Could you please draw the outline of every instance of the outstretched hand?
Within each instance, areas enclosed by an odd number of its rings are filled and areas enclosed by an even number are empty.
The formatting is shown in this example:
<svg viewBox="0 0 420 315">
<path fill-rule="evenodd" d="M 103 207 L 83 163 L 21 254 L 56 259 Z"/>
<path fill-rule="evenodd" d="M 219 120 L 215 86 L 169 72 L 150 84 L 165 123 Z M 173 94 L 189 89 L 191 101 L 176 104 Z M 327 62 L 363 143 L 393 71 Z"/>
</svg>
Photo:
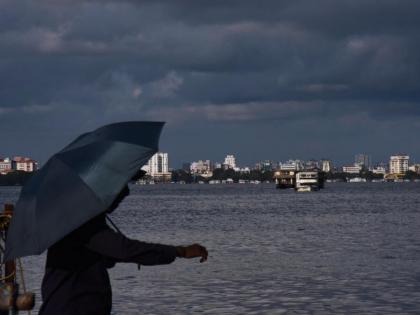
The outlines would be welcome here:
<svg viewBox="0 0 420 315">
<path fill-rule="evenodd" d="M 207 249 L 199 244 L 191 244 L 193 245 L 185 246 L 177 246 L 176 248 L 178 257 L 187 258 L 192 258 L 201 257 L 200 262 L 201 263 L 207 260 L 208 254 Z"/>
</svg>

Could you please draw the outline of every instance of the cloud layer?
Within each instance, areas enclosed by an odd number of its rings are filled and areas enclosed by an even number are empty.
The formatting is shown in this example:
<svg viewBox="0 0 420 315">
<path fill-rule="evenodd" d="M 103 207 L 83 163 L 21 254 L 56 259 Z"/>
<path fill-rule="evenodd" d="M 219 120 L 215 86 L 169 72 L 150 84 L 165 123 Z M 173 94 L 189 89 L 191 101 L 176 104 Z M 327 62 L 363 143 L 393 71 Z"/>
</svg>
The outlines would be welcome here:
<svg viewBox="0 0 420 315">
<path fill-rule="evenodd" d="M 340 161 L 351 160 L 353 154 L 364 151 L 372 154 L 375 160 L 380 160 L 397 151 L 404 151 L 420 158 L 418 135 L 420 131 L 420 23 L 417 14 L 420 10 L 418 1 L 385 1 L 361 0 L 339 2 L 330 0 L 310 1 L 116 1 L 22 1 L 0 0 L 0 129 L 4 136 L 1 155 L 27 153 L 43 160 L 79 133 L 113 121 L 139 119 L 167 120 L 168 124 L 162 139 L 162 148 L 170 152 L 175 166 L 184 160 L 199 158 L 221 159 L 223 154 L 233 151 L 245 164 L 262 158 L 281 159 L 292 157 L 330 157 Z"/>
</svg>

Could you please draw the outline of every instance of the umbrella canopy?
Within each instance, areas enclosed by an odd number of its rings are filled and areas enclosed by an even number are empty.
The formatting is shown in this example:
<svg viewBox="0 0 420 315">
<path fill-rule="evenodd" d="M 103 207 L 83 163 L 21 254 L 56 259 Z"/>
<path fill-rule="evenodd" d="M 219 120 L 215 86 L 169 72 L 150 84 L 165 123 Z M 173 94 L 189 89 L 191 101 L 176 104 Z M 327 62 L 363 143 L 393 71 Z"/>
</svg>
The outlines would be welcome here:
<svg viewBox="0 0 420 315">
<path fill-rule="evenodd" d="M 51 157 L 43 167 L 33 175 L 22 189 L 8 232 L 6 246 L 5 260 L 10 260 L 18 257 L 39 254 L 71 232 L 92 218 L 108 209 L 121 190 L 139 170 L 158 150 L 159 137 L 164 123 L 158 122 L 122 122 L 104 126 L 98 129 L 80 136 L 62 150 Z"/>
</svg>

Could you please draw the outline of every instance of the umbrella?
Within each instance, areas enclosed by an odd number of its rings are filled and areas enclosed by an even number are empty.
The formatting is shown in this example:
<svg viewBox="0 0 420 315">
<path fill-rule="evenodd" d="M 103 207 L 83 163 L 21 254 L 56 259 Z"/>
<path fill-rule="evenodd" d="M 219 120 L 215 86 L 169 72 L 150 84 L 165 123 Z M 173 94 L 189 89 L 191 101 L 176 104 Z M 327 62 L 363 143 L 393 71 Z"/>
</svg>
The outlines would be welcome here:
<svg viewBox="0 0 420 315">
<path fill-rule="evenodd" d="M 158 142 L 164 122 L 122 122 L 104 126 L 91 132 L 83 134 L 59 152 L 52 156 L 43 167 L 32 176 L 22 189 L 7 235 L 5 260 L 9 260 L 24 256 L 40 254 L 59 240 L 92 218 L 108 209 L 118 194 L 143 165 L 158 151 Z"/>
</svg>

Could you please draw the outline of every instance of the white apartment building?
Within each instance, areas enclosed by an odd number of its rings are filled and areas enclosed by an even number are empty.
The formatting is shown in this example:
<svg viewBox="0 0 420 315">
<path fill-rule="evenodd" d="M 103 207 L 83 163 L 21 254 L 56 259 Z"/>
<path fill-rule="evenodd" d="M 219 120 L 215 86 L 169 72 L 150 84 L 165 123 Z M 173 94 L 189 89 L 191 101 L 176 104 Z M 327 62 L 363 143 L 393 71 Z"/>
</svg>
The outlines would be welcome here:
<svg viewBox="0 0 420 315">
<path fill-rule="evenodd" d="M 227 155 L 225 158 L 224 162 L 224 166 L 227 168 L 232 168 L 232 169 L 236 168 L 236 160 L 234 155 Z"/>
<path fill-rule="evenodd" d="M 158 152 L 150 158 L 147 164 L 142 169 L 147 172 L 148 175 L 155 178 L 161 178 L 163 179 L 170 178 L 171 174 L 169 171 L 169 168 L 168 153 L 166 153 Z"/>
<path fill-rule="evenodd" d="M 390 164 L 389 169 L 391 174 L 402 174 L 406 173 L 409 169 L 409 157 L 410 156 L 401 154 L 399 155 L 395 155 L 390 157 Z"/>
<path fill-rule="evenodd" d="M 1 174 L 5 174 L 11 171 L 12 169 L 12 160 L 9 158 L 3 158 L 5 159 L 0 159 L 0 172 Z"/>
<path fill-rule="evenodd" d="M 342 167 L 342 171 L 345 173 L 355 174 L 359 174 L 362 169 L 362 166 L 358 165 L 352 165 L 348 166 L 344 166 Z"/>
<path fill-rule="evenodd" d="M 37 170 L 38 164 L 37 162 L 29 158 L 25 157 L 21 157 L 17 156 L 19 157 L 14 157 L 12 163 L 12 168 L 18 171 L 33 172 Z"/>
<path fill-rule="evenodd" d="M 323 172 L 331 172 L 333 168 L 332 162 L 329 160 L 322 160 L 322 163 L 321 168 Z"/>
</svg>

